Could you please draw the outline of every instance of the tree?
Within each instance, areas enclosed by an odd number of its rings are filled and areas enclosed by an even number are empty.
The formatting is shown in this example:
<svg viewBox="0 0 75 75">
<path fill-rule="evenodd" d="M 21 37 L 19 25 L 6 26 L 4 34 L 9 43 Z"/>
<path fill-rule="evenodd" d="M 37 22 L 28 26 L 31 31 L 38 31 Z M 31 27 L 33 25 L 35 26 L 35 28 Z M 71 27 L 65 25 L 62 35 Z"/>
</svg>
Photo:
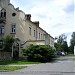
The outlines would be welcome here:
<svg viewBox="0 0 75 75">
<path fill-rule="evenodd" d="M 57 39 L 57 43 L 55 43 L 55 46 L 56 50 L 61 50 L 68 51 L 68 46 L 66 40 L 67 36 L 66 38 L 65 34 L 60 35 Z"/>
<path fill-rule="evenodd" d="M 71 37 L 72 37 L 70 41 L 70 50 L 73 54 L 74 53 L 74 49 L 75 43 L 75 32 L 73 32 Z"/>
<path fill-rule="evenodd" d="M 68 45 L 66 41 L 63 41 L 63 44 L 61 46 L 62 50 L 66 52 L 70 52 L 69 51 Z"/>
<path fill-rule="evenodd" d="M 66 38 L 65 34 L 62 34 L 58 37 L 57 42 L 58 43 L 61 45 L 62 45 L 64 41 L 65 41 L 67 37 Z"/>
<path fill-rule="evenodd" d="M 54 43 L 54 48 L 55 46 L 56 50 L 60 50 L 61 48 L 60 44 L 58 43 Z"/>
<path fill-rule="evenodd" d="M 14 38 L 12 36 L 8 35 L 7 35 L 3 37 L 4 49 L 4 51 L 11 52 L 12 50 L 12 45 L 14 41 Z"/>
</svg>

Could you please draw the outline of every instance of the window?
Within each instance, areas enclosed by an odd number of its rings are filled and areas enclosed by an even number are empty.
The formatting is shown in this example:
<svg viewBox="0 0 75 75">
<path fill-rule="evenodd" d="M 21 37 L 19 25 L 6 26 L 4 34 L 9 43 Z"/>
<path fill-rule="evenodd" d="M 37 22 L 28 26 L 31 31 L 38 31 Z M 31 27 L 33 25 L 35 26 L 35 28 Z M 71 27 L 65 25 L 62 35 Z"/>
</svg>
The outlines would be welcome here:
<svg viewBox="0 0 75 75">
<path fill-rule="evenodd" d="M 41 41 L 42 39 L 42 33 L 41 35 Z"/>
<path fill-rule="evenodd" d="M 4 17 L 6 17 L 6 12 L 4 12 Z"/>
<path fill-rule="evenodd" d="M 40 32 L 39 34 L 39 40 L 40 38 Z"/>
<path fill-rule="evenodd" d="M 12 16 L 16 16 L 16 13 L 12 13 Z"/>
<path fill-rule="evenodd" d="M 31 27 L 29 27 L 29 35 L 31 35 Z"/>
<path fill-rule="evenodd" d="M 2 26 L 1 29 L 2 34 L 4 34 L 4 26 Z"/>
<path fill-rule="evenodd" d="M 11 33 L 16 33 L 16 24 L 12 24 L 11 29 Z"/>
<path fill-rule="evenodd" d="M 36 36 L 35 29 L 34 31 L 34 38 Z"/>
<path fill-rule="evenodd" d="M 1 17 L 3 17 L 3 12 L 1 12 Z"/>
<path fill-rule="evenodd" d="M 4 26 L 0 26 L 0 34 L 4 34 Z"/>
<path fill-rule="evenodd" d="M 38 30 L 36 33 L 36 38 L 38 38 Z"/>
<path fill-rule="evenodd" d="M 45 34 L 43 34 L 43 41 L 45 38 Z"/>
<path fill-rule="evenodd" d="M 50 43 L 50 38 L 49 40 L 49 45 Z"/>
<path fill-rule="evenodd" d="M 6 19 L 6 11 L 7 10 L 3 9 L 1 11 L 0 17 L 5 17 Z"/>
</svg>

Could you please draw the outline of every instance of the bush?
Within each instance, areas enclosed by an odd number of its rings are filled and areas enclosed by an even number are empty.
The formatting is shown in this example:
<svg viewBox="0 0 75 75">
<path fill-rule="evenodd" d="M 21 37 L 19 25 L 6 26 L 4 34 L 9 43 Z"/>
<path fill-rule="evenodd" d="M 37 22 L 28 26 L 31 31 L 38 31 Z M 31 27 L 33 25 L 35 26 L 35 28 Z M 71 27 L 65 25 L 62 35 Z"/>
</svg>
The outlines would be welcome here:
<svg viewBox="0 0 75 75">
<path fill-rule="evenodd" d="M 30 61 L 34 61 L 38 62 L 36 61 L 41 62 L 48 62 L 52 60 L 55 56 L 55 50 L 51 47 L 47 45 L 31 45 L 29 46 L 25 49 L 21 50 L 23 51 L 23 55 L 28 56 L 27 60 L 28 59 Z"/>
<path fill-rule="evenodd" d="M 13 36 L 9 35 L 7 35 L 3 37 L 3 41 L 4 45 L 3 43 L 4 49 L 4 51 L 9 52 L 13 51 L 12 50 L 12 45 L 14 41 L 14 40 Z"/>
</svg>

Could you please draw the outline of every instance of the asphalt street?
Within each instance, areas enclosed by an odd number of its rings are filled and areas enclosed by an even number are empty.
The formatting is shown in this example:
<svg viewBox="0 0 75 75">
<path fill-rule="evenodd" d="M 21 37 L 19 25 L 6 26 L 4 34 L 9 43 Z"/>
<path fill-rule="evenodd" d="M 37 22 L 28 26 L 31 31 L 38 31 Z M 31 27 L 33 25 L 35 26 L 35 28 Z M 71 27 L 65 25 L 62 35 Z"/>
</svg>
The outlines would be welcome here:
<svg viewBox="0 0 75 75">
<path fill-rule="evenodd" d="M 26 68 L 12 72 L 0 72 L 0 75 L 75 75 L 75 63 L 73 59 L 74 58 L 75 58 L 74 56 L 66 57 L 68 56 L 64 57 L 65 56 L 58 58 L 55 62 L 45 63 L 38 64 L 30 66 L 29 66 Z"/>
</svg>

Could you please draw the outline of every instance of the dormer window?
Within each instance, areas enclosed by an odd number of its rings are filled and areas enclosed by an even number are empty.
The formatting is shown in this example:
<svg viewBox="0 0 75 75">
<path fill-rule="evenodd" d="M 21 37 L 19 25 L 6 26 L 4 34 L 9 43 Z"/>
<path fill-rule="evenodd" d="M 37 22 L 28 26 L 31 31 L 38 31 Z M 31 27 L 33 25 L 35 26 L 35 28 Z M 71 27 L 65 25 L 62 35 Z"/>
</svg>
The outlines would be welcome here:
<svg viewBox="0 0 75 75">
<path fill-rule="evenodd" d="M 4 9 L 2 9 L 0 15 L 0 17 L 5 17 L 6 19 L 6 10 Z"/>
<path fill-rule="evenodd" d="M 4 17 L 6 17 L 6 12 L 4 12 Z"/>
</svg>

